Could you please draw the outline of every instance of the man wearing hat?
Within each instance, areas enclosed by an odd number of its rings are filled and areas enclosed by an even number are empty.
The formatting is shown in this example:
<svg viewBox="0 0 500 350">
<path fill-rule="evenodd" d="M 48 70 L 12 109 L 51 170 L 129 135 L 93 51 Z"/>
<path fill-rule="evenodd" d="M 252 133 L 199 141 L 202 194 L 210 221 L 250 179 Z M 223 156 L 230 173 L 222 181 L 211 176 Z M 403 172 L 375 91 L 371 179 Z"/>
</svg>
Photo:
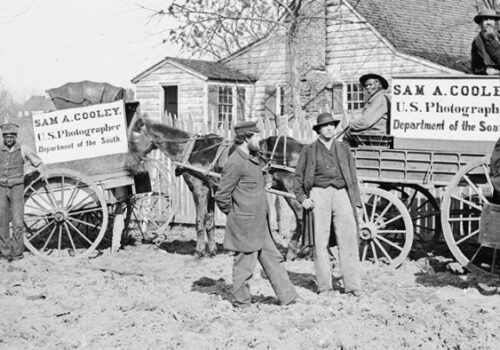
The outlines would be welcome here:
<svg viewBox="0 0 500 350">
<path fill-rule="evenodd" d="M 7 123 L 0 126 L 2 130 L 3 140 L 3 144 L 0 149 L 0 259 L 9 260 L 19 260 L 23 258 L 24 245 L 23 240 L 25 232 L 24 221 L 24 172 L 25 165 L 31 164 L 35 169 L 40 169 L 42 162 L 33 150 L 17 143 L 17 134 L 18 126 L 13 123 Z M 12 222 L 12 235 L 10 234 L 9 225 L 9 216 Z"/>
<path fill-rule="evenodd" d="M 333 295 L 332 274 L 328 251 L 328 245 L 331 232 L 332 222 L 339 251 L 339 259 L 344 285 L 344 292 L 357 296 L 362 295 L 359 268 L 359 257 L 356 220 L 361 204 L 360 193 L 355 165 L 349 146 L 335 140 L 336 130 L 340 121 L 336 119 L 329 113 L 323 113 L 318 116 L 313 129 L 318 133 L 319 139 L 309 145 L 304 146 L 299 158 L 294 177 L 294 191 L 297 199 L 306 210 L 312 210 L 314 217 L 314 264 L 319 293 L 327 296 Z"/>
<path fill-rule="evenodd" d="M 474 18 L 474 22 L 478 24 L 481 30 L 472 43 L 471 54 L 471 66 L 473 74 L 484 75 L 500 75 L 500 34 L 497 30 L 497 22 L 500 18 L 494 9 L 482 9 Z"/>
<path fill-rule="evenodd" d="M 360 132 L 372 134 L 387 134 L 387 122 L 390 111 L 390 103 L 386 91 L 389 85 L 386 79 L 377 74 L 369 73 L 360 77 L 360 82 L 367 92 L 367 100 L 365 103 L 360 115 L 354 118 L 349 122 L 350 132 Z"/>
<path fill-rule="evenodd" d="M 238 307 L 248 307 L 251 302 L 251 297 L 248 282 L 251 278 L 257 261 L 261 264 L 281 304 L 285 305 L 303 300 L 298 295 L 288 276 L 284 263 L 284 259 L 277 248 L 271 235 L 268 216 L 268 204 L 263 173 L 257 157 L 260 146 L 260 131 L 254 122 L 249 121 L 240 123 L 234 127 L 236 150 L 230 155 L 226 164 L 223 169 L 215 199 L 220 210 L 227 215 L 224 243 L 224 248 L 235 252 L 235 256 L 232 275 L 233 279 L 233 306 Z"/>
</svg>

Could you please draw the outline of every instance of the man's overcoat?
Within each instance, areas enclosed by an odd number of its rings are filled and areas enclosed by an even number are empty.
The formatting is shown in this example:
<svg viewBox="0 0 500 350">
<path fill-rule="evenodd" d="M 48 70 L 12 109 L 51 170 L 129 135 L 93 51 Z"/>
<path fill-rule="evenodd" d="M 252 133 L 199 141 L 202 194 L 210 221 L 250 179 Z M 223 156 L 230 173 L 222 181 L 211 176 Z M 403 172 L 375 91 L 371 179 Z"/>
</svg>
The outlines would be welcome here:
<svg viewBox="0 0 500 350">
<path fill-rule="evenodd" d="M 268 221 L 268 205 L 264 177 L 258 161 L 255 157 L 248 155 L 238 148 L 231 155 L 223 169 L 221 179 L 215 196 L 215 200 L 220 210 L 227 215 L 225 235 L 223 244 L 226 249 L 239 252 L 252 252 L 260 250 L 263 246 L 265 235 L 269 232 Z"/>
<path fill-rule="evenodd" d="M 318 140 L 304 147 L 300 155 L 294 177 L 294 191 L 297 199 L 301 203 L 309 197 L 309 193 L 313 186 L 316 164 L 317 147 L 321 141 Z M 361 202 L 359 186 L 356 171 L 355 162 L 348 146 L 340 142 L 334 141 L 333 145 L 339 162 L 339 168 L 344 178 L 346 184 L 346 188 L 352 207 L 361 207 Z"/>
</svg>

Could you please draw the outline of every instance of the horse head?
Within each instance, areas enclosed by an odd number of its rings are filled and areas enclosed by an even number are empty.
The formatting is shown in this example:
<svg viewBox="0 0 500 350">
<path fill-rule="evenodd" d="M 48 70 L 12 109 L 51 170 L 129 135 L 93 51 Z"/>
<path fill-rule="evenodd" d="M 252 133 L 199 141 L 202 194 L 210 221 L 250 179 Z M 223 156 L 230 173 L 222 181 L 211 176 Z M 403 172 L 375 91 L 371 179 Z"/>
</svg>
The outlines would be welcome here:
<svg viewBox="0 0 500 350">
<path fill-rule="evenodd" d="M 140 157 L 143 157 L 153 150 L 159 149 L 165 153 L 170 158 L 174 160 L 178 160 L 187 142 L 190 138 L 191 134 L 181 130 L 169 126 L 163 123 L 157 122 L 143 116 L 144 117 L 137 118 L 131 129 L 129 142 L 131 146 L 130 148 L 132 152 Z"/>
</svg>

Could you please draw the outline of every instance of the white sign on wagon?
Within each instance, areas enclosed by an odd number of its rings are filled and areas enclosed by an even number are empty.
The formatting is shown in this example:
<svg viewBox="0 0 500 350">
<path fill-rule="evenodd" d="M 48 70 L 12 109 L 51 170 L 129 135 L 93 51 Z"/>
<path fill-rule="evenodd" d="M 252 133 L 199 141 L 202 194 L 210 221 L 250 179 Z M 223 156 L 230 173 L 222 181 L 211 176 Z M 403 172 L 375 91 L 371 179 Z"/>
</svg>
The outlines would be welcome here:
<svg viewBox="0 0 500 350">
<path fill-rule="evenodd" d="M 500 135 L 500 79 L 491 77 L 465 76 L 452 77 L 404 78 L 392 78 L 391 120 L 391 135 L 400 138 L 481 141 L 496 141 Z"/>
<path fill-rule="evenodd" d="M 59 110 L 47 113 L 33 115 L 33 122 L 36 151 L 45 164 L 49 164 L 103 156 L 128 152 L 128 144 L 126 131 L 125 110 L 123 100 L 114 102 L 70 109 Z"/>
</svg>

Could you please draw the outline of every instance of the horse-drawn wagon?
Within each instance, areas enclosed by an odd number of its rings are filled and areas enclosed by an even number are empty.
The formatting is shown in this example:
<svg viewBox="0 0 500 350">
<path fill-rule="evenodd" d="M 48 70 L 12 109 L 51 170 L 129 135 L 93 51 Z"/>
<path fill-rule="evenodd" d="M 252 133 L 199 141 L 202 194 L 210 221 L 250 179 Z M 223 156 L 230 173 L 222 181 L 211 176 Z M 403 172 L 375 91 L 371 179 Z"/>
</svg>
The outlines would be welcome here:
<svg viewBox="0 0 500 350">
<path fill-rule="evenodd" d="M 48 91 L 57 109 L 49 113 L 35 114 L 21 119 L 25 135 L 20 135 L 23 141 L 35 149 L 45 164 L 47 171 L 41 176 L 27 177 L 25 189 L 25 223 L 27 230 L 25 246 L 36 255 L 50 257 L 89 257 L 100 244 L 108 228 L 108 219 L 113 218 L 111 248 L 114 252 L 119 246 L 122 231 L 128 227 L 131 221 L 138 221 L 139 228 L 148 222 L 156 210 L 168 211 L 161 220 L 168 220 L 168 212 L 173 212 L 174 198 L 166 175 L 161 165 L 135 158 L 129 147 L 129 125 L 138 111 L 138 102 L 125 102 L 125 90 L 106 84 L 83 82 L 70 83 Z M 151 177 L 157 180 L 150 183 Z M 162 205 L 155 205 L 158 200 Z"/>
<path fill-rule="evenodd" d="M 497 250 L 500 246 L 491 228 L 495 222 L 496 207 L 490 203 L 493 192 L 488 155 L 500 134 L 500 111 L 493 101 L 500 91 L 494 80 L 486 77 L 462 76 L 434 78 L 393 78 L 393 94 L 391 128 L 388 136 L 367 135 L 363 134 L 355 135 L 358 145 L 352 149 L 357 163 L 358 176 L 362 183 L 363 221 L 360 225 L 361 259 L 396 268 L 408 256 L 415 236 L 429 246 L 440 244 L 443 232 L 448 247 L 457 261 L 474 273 L 495 273 L 498 269 Z M 213 224 L 214 206 L 212 197 L 228 145 L 225 139 L 216 135 L 198 136 L 153 123 L 145 123 L 135 131 L 147 140 L 144 154 L 154 148 L 161 149 L 184 175 L 197 206 L 197 254 L 203 255 L 205 251 L 204 234 L 208 236 L 209 254 L 213 253 Z M 300 220 L 301 208 L 291 193 L 291 179 L 302 144 L 289 137 L 274 136 L 263 140 L 262 154 L 272 180 L 269 192 L 284 196 Z M 298 242 L 297 234 L 291 239 Z"/>
</svg>

